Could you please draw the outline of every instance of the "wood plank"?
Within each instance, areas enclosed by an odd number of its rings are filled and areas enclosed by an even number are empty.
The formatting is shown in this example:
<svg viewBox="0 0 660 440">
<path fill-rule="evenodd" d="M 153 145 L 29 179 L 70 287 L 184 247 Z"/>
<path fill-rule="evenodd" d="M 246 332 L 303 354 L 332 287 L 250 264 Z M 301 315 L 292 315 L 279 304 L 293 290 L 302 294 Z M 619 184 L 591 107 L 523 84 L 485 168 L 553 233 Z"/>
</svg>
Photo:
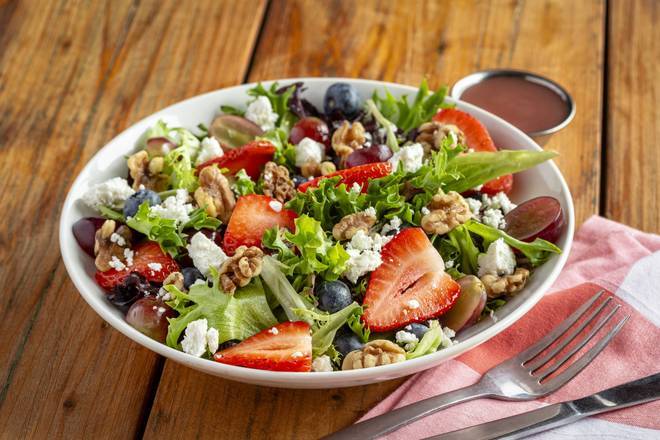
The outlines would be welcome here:
<svg viewBox="0 0 660 440">
<path fill-rule="evenodd" d="M 243 81 L 265 7 L 263 0 L 236 3 L 231 0 L 196 2 L 184 8 L 176 2 L 141 1 L 75 2 L 35 2 L 3 2 L 0 8 L 0 24 L 3 30 L 0 44 L 0 149 L 4 155 L 0 165 L 0 210 L 11 215 L 0 230 L 0 277 L 3 281 L 0 332 L 9 336 L 0 347 L 0 369 L 3 385 L 0 397 L 0 432 L 8 438 L 132 437 L 141 434 L 163 361 L 107 326 L 77 294 L 60 261 L 56 233 L 60 207 L 74 176 L 95 151 L 122 129 L 152 112 L 185 97 Z"/>
<path fill-rule="evenodd" d="M 660 150 L 657 145 L 660 138 L 660 111 L 657 106 L 660 101 L 660 30 L 657 25 L 660 18 L 660 4 L 653 0 L 635 0 L 630 2 L 614 1 L 610 2 L 608 38 L 607 128 L 606 143 L 605 215 L 610 218 L 649 232 L 660 233 L 660 197 L 657 192 L 660 187 Z"/>
<path fill-rule="evenodd" d="M 563 153 L 559 163 L 573 190 L 580 221 L 598 211 L 601 103 L 602 30 L 604 21 L 603 3 L 596 1 L 535 1 L 531 2 L 477 1 L 445 2 L 340 1 L 326 2 L 321 8 L 315 1 L 272 1 L 249 77 L 252 81 L 297 76 L 342 76 L 372 78 L 417 85 L 425 74 L 432 84 L 451 83 L 467 73 L 484 68 L 507 66 L 531 70 L 550 76 L 566 86 L 574 94 L 580 112 L 571 126 L 552 140 L 548 146 Z M 397 387 L 400 381 L 350 389 L 309 391 L 280 390 L 243 385 L 199 373 L 167 362 L 146 432 L 148 438 L 180 436 L 239 438 L 317 438 L 350 423 Z"/>
</svg>

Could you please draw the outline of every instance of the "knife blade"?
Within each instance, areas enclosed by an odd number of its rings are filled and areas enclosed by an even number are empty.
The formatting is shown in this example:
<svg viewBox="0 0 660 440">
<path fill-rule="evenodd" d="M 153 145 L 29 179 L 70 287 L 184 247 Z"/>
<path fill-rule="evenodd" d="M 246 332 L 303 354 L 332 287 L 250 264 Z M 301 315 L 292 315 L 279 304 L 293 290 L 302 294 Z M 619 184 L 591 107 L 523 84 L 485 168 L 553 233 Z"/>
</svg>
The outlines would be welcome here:
<svg viewBox="0 0 660 440">
<path fill-rule="evenodd" d="M 583 398 L 551 405 L 524 413 L 440 435 L 429 437 L 425 440 L 464 440 L 517 439 L 574 422 L 583 418 L 601 413 L 636 405 L 660 399 L 660 372 L 652 375 L 607 389 Z"/>
</svg>

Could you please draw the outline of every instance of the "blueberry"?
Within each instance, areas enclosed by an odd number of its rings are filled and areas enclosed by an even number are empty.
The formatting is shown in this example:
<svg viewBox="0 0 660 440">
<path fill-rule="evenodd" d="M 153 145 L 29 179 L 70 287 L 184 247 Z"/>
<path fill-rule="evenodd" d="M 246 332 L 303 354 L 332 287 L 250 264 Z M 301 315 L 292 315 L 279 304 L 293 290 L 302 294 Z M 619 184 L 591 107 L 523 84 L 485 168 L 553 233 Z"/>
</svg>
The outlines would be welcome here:
<svg viewBox="0 0 660 440">
<path fill-rule="evenodd" d="M 319 301 L 319 309 L 326 311 L 330 313 L 334 313 L 348 306 L 352 303 L 352 298 L 350 290 L 346 284 L 340 281 L 325 281 L 316 285 L 315 290 L 315 294 Z"/>
<path fill-rule="evenodd" d="M 416 337 L 421 340 L 421 339 L 425 333 L 429 330 L 429 327 L 425 325 L 418 323 L 413 323 L 404 327 L 404 330 L 411 333 L 415 334 Z"/>
<path fill-rule="evenodd" d="M 136 192 L 129 197 L 125 202 L 123 210 L 124 217 L 132 217 L 136 214 L 138 210 L 140 205 L 145 202 L 145 201 L 149 203 L 149 206 L 153 206 L 161 203 L 161 199 L 159 195 L 153 191 L 145 189 L 141 189 Z"/>
<path fill-rule="evenodd" d="M 360 338 L 356 335 L 349 329 L 348 331 L 342 331 L 338 332 L 333 342 L 336 349 L 338 351 L 344 356 L 350 352 L 356 350 L 362 350 L 363 344 Z"/>
<path fill-rule="evenodd" d="M 199 279 L 203 280 L 205 279 L 201 272 L 197 268 L 193 267 L 186 267 L 181 270 L 184 278 L 184 288 L 189 289 Z"/>
<path fill-rule="evenodd" d="M 324 101 L 324 110 L 326 115 L 334 119 L 341 117 L 353 120 L 359 115 L 362 105 L 360 98 L 356 90 L 352 85 L 345 83 L 335 83 L 328 88 L 325 94 Z"/>
<path fill-rule="evenodd" d="M 118 308 L 124 312 L 126 312 L 130 306 L 140 298 L 147 296 L 155 296 L 158 291 L 158 289 L 150 284 L 143 276 L 136 272 L 131 272 L 107 294 L 107 299 Z"/>
<path fill-rule="evenodd" d="M 296 187 L 297 187 L 303 183 L 307 182 L 309 180 L 305 177 L 300 175 L 294 175 L 292 179 L 293 182 Z"/>
</svg>

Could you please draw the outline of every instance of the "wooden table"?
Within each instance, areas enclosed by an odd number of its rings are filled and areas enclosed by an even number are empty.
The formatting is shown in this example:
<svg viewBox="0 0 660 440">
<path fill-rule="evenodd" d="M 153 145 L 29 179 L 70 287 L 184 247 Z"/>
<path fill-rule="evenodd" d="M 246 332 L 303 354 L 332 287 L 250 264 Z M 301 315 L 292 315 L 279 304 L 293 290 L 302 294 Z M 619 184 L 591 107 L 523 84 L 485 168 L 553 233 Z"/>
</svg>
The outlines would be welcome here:
<svg viewBox="0 0 660 440">
<path fill-rule="evenodd" d="M 660 103 L 660 4 L 657 0 L 475 1 L 350 1 L 212 0 L 183 3 L 148 0 L 70 1 L 0 0 L 0 212 L 4 217 L 0 231 L 0 334 L 4 335 L 0 348 L 0 438 L 192 438 L 315 438 L 349 424 L 395 388 L 401 380 L 360 388 L 314 391 L 281 390 L 244 385 L 201 374 L 155 355 L 110 328 L 85 304 L 69 280 L 60 258 L 57 237 L 58 215 L 69 185 L 86 161 L 114 135 L 150 113 L 185 98 L 222 87 L 250 81 L 298 76 L 340 76 L 373 78 L 416 85 L 426 75 L 433 86 L 453 82 L 470 71 L 501 66 L 531 70 L 553 78 L 570 90 L 577 103 L 577 114 L 571 125 L 553 138 L 546 147 L 561 152 L 558 163 L 573 192 L 579 222 L 597 213 L 648 231 L 659 232 Z"/>
</svg>

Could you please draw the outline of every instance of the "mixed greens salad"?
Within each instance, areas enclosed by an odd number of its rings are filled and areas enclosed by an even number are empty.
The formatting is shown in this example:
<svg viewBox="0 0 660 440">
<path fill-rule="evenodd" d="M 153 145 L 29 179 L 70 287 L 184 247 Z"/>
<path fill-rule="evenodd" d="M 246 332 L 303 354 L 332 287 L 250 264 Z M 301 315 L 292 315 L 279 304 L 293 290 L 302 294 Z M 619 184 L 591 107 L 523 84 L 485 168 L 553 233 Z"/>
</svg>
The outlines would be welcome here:
<svg viewBox="0 0 660 440">
<path fill-rule="evenodd" d="M 431 92 L 424 80 L 415 96 L 396 97 L 383 88 L 365 100 L 350 83 L 335 83 L 326 90 L 322 109 L 305 99 L 304 83 L 261 85 L 251 88 L 243 106 L 218 105 L 218 116 L 192 129 L 161 119 L 136 142 L 135 152 L 127 158 L 128 174 L 91 186 L 81 200 L 97 213 L 73 224 L 73 233 L 83 249 L 95 260 L 97 283 L 106 291 L 108 300 L 126 314 L 126 320 L 139 331 L 180 351 L 226 364 L 277 371 L 331 371 L 373 367 L 420 357 L 454 344 L 455 333 L 488 316 L 523 288 L 535 269 L 561 250 L 555 244 L 565 221 L 558 200 L 543 196 L 515 205 L 508 197 L 514 186 L 513 174 L 553 158 L 554 152 L 498 150 L 485 127 L 476 118 L 446 102 L 444 88 Z"/>
</svg>

